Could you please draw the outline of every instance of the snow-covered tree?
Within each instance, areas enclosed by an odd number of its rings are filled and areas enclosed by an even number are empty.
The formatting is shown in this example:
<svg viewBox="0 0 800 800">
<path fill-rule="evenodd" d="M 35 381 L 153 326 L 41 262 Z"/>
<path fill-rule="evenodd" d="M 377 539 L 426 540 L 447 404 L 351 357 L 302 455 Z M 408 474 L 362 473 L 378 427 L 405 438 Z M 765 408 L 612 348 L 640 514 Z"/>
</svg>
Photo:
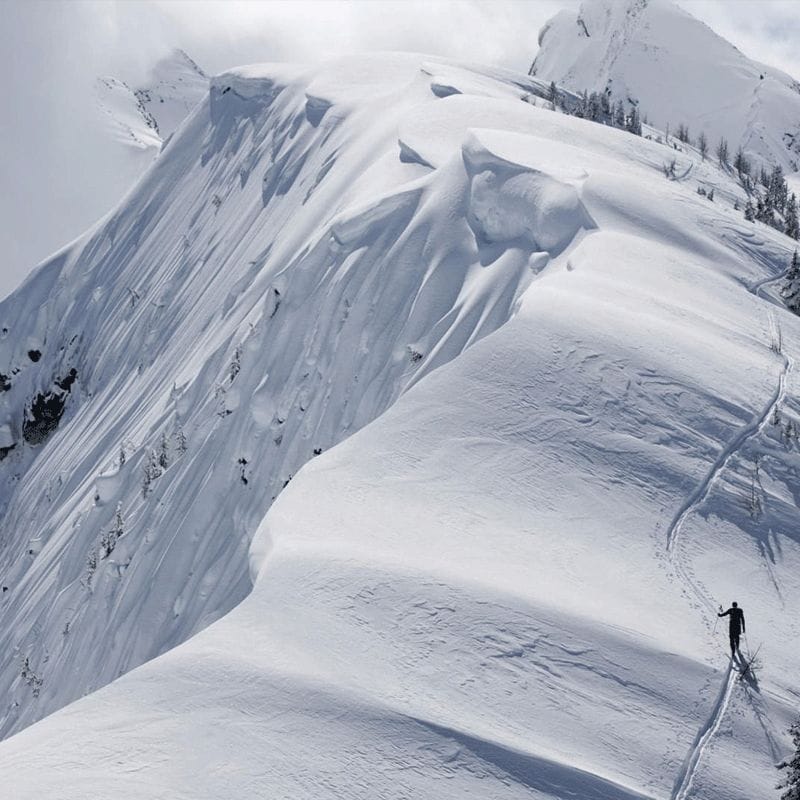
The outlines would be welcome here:
<svg viewBox="0 0 800 800">
<path fill-rule="evenodd" d="M 756 200 L 756 211 L 755 213 L 756 219 L 769 225 L 774 227 L 775 219 L 770 198 L 767 196 L 764 197 L 758 196 Z"/>
<path fill-rule="evenodd" d="M 727 168 L 729 164 L 729 149 L 727 140 L 722 136 L 717 144 L 716 153 L 719 165 L 723 168 Z"/>
<path fill-rule="evenodd" d="M 158 457 L 158 463 L 161 468 L 165 470 L 169 467 L 169 440 L 166 433 L 162 431 L 159 448 Z"/>
<path fill-rule="evenodd" d="M 613 121 L 615 126 L 619 128 L 624 129 L 626 125 L 626 117 L 623 104 L 621 100 L 619 100 L 616 105 L 614 111 L 614 116 Z"/>
<path fill-rule="evenodd" d="M 241 370 L 241 362 L 242 350 L 241 345 L 236 345 L 229 370 L 229 376 L 231 384 L 235 380 Z"/>
<path fill-rule="evenodd" d="M 781 796 L 781 800 L 800 800 L 800 720 L 791 725 L 789 732 L 792 737 L 793 744 L 795 751 L 791 757 L 778 765 L 778 769 L 787 771 L 783 779 L 779 784 L 777 788 L 786 789 Z"/>
<path fill-rule="evenodd" d="M 159 457 L 155 450 L 150 449 L 148 456 L 147 461 L 143 469 L 142 488 L 142 493 L 145 499 L 148 495 L 153 481 L 162 475 L 162 471 L 159 462 Z"/>
<path fill-rule="evenodd" d="M 604 121 L 602 98 L 597 92 L 593 91 L 589 94 L 587 90 L 584 90 L 581 96 L 579 108 L 575 115 L 591 121 L 600 122 Z"/>
<path fill-rule="evenodd" d="M 633 134 L 641 136 L 642 134 L 642 127 L 638 108 L 634 105 L 632 105 L 630 114 L 628 118 L 627 130 Z"/>
<path fill-rule="evenodd" d="M 20 674 L 24 681 L 30 687 L 34 697 L 38 697 L 43 681 L 41 677 L 37 676 L 30 666 L 29 657 L 25 656 L 22 663 Z"/>
<path fill-rule="evenodd" d="M 800 220 L 798 217 L 798 206 L 795 194 L 793 192 L 788 198 L 786 205 L 784 214 L 785 222 L 785 233 L 796 240 L 800 239 Z"/>
<path fill-rule="evenodd" d="M 701 131 L 698 135 L 697 142 L 697 147 L 701 155 L 703 161 L 705 161 L 707 155 L 708 149 L 708 141 L 705 132 Z"/>
<path fill-rule="evenodd" d="M 785 302 L 786 306 L 795 313 L 800 313 L 800 261 L 797 250 L 795 250 L 788 270 L 780 293 Z"/>
<path fill-rule="evenodd" d="M 89 553 L 87 557 L 87 586 L 91 587 L 92 578 L 97 566 L 97 551 L 93 548 Z"/>
<path fill-rule="evenodd" d="M 750 165 L 741 146 L 737 150 L 734 160 L 734 164 L 733 165 L 736 170 L 739 177 L 741 179 L 745 176 L 749 175 L 750 171 Z"/>
<path fill-rule="evenodd" d="M 179 426 L 175 434 L 176 447 L 179 454 L 183 455 L 187 451 L 188 447 L 188 443 L 187 438 L 184 432 L 182 427 Z"/>
<path fill-rule="evenodd" d="M 781 214 L 785 213 L 784 212 L 788 197 L 788 189 L 781 165 L 775 165 L 770 176 L 767 194 L 770 199 L 772 207 Z"/>
<path fill-rule="evenodd" d="M 686 143 L 690 143 L 690 134 L 688 125 L 684 123 L 679 123 L 677 130 L 677 138 L 682 142 Z"/>
<path fill-rule="evenodd" d="M 600 95 L 600 106 L 603 117 L 603 121 L 610 121 L 612 114 L 610 91 L 608 88 Z"/>
<path fill-rule="evenodd" d="M 581 95 L 576 109 L 573 115 L 583 118 L 588 118 L 589 98 L 588 93 L 585 89 Z"/>
<path fill-rule="evenodd" d="M 102 558 L 107 558 L 115 548 L 117 541 L 124 533 L 124 519 L 122 515 L 122 505 L 120 501 L 117 506 L 113 525 L 111 529 L 102 535 L 100 543 L 100 552 Z"/>
</svg>

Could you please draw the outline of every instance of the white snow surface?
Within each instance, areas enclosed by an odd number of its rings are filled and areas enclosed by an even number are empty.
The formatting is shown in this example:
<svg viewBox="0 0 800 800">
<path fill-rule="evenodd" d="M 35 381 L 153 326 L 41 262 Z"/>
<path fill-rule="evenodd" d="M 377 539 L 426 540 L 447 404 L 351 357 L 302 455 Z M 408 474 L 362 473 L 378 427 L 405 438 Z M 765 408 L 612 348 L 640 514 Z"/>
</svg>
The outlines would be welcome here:
<svg viewBox="0 0 800 800">
<path fill-rule="evenodd" d="M 692 138 L 704 130 L 713 149 L 721 136 L 729 140 L 731 158 L 739 145 L 759 163 L 780 163 L 787 170 L 796 171 L 800 162 L 800 83 L 784 72 L 752 60 L 689 13 L 669 0 L 584 0 L 577 11 L 561 10 L 539 33 L 540 46 L 530 74 L 578 92 L 611 90 L 614 99 L 635 100 L 651 124 L 663 131 L 670 124 L 673 134 L 680 123 L 687 124 Z"/>
<path fill-rule="evenodd" d="M 678 181 L 666 181 L 661 167 L 672 151 L 636 136 L 523 103 L 525 78 L 396 53 L 344 59 L 315 68 L 262 65 L 222 74 L 135 189 L 109 218 L 47 262 L 0 308 L 3 440 L 16 443 L 0 463 L 3 503 L 0 686 L 2 698 L 0 772 L 14 799 L 254 798 L 526 798 L 751 800 L 771 793 L 798 695 L 800 567 L 798 448 L 800 321 L 777 302 L 777 284 L 795 243 L 732 209 L 739 188 L 711 164 L 682 152 Z M 725 626 L 713 612 L 736 598 L 764 667 L 744 682 L 729 667 Z M 25 442 L 22 421 L 38 393 L 64 398 L 64 416 L 42 442 Z M 143 493 L 143 470 L 151 450 L 168 461 Z M 697 195 L 697 184 L 715 188 L 715 203 Z"/>
</svg>

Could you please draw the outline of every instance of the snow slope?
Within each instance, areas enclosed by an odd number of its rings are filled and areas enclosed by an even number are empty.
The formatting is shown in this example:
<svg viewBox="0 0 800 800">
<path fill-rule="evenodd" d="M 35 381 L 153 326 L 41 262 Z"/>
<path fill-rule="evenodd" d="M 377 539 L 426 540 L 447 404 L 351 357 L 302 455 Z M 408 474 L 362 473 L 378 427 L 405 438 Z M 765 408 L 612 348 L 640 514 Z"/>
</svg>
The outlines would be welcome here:
<svg viewBox="0 0 800 800">
<path fill-rule="evenodd" d="M 435 100 L 416 57 L 400 57 L 365 85 L 362 61 L 340 63 L 329 71 L 278 68 L 268 77 L 244 72 L 223 77 L 124 204 L 80 241 L 60 252 L 0 308 L 1 424 L 5 426 L 1 460 L 4 521 L 0 569 L 3 583 L 0 682 L 5 699 L 0 728 L 7 735 L 177 644 L 233 607 L 250 589 L 246 563 L 250 538 L 271 502 L 302 464 L 378 416 L 406 387 L 509 319 L 518 296 L 534 277 L 536 235 L 548 218 L 559 219 L 559 202 L 575 205 L 575 190 L 541 178 L 541 190 L 553 198 L 553 206 L 512 253 L 495 244 L 477 245 L 470 225 L 498 234 L 481 205 L 468 220 L 463 198 L 467 182 L 460 160 L 440 173 L 398 157 L 399 123 L 416 121 L 421 98 Z M 585 221 L 561 218 L 558 238 L 542 228 L 543 243 L 560 246 Z M 502 266 L 489 276 L 481 262 L 496 258 Z M 481 186 L 483 203 L 500 189 Z"/>
<path fill-rule="evenodd" d="M 797 476 L 800 322 L 774 300 L 793 243 L 731 208 L 737 188 L 728 176 L 682 152 L 681 181 L 666 181 L 661 167 L 672 152 L 649 140 L 519 102 L 536 88 L 518 77 L 396 54 L 347 59 L 316 69 L 260 65 L 222 75 L 131 196 L 106 222 L 44 266 L 0 311 L 9 333 L 0 344 L 11 386 L 2 396 L 14 448 L 4 461 L 2 686 L 6 698 L 0 768 L 15 798 L 410 798 L 753 798 L 770 792 L 797 699 L 798 629 L 791 612 L 800 597 Z M 736 681 L 713 610 L 737 597 L 765 666 L 749 682 Z M 59 428 L 34 445 L 20 439 L 20 413 L 45 388 L 67 399 Z M 142 464 L 168 433 L 168 466 L 142 497 Z M 190 640 L 22 732 L 22 727 L 187 638 L 218 618 Z M 85 561 L 106 531 L 125 530 L 90 574 Z M 697 184 L 715 188 L 716 203 L 696 195 Z M 70 392 L 51 385 L 75 368 Z"/>
<path fill-rule="evenodd" d="M 704 24 L 668 0 L 584 0 L 577 12 L 562 10 L 539 32 L 540 47 L 530 73 L 546 81 L 552 80 L 573 90 L 604 91 L 608 86 L 616 99 L 637 101 L 651 123 L 662 130 L 670 124 L 673 134 L 680 123 L 687 124 L 693 137 L 704 129 L 713 148 L 723 135 L 729 142 L 732 155 L 740 144 L 750 157 L 769 164 L 778 163 L 791 172 L 797 170 L 800 159 L 800 83 L 781 71 L 751 60 Z"/>
</svg>

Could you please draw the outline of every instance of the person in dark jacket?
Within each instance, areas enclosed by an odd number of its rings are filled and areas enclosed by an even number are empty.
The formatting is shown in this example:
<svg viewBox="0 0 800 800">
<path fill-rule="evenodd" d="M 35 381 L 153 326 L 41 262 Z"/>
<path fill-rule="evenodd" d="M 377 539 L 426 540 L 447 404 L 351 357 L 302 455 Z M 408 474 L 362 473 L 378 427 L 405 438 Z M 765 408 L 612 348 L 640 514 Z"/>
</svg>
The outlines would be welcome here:
<svg viewBox="0 0 800 800">
<path fill-rule="evenodd" d="M 743 610 L 739 608 L 737 602 L 734 601 L 728 610 L 723 611 L 720 605 L 720 612 L 717 617 L 729 616 L 729 633 L 732 658 L 739 652 L 740 635 L 745 632 L 745 620 Z"/>
</svg>

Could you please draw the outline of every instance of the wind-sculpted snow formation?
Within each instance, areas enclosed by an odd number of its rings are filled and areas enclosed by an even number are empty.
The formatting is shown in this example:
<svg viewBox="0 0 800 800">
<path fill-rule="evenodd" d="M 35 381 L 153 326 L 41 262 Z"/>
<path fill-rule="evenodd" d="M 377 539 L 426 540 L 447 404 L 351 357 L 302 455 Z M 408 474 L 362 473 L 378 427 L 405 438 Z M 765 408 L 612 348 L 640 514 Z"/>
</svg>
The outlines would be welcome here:
<svg viewBox="0 0 800 800">
<path fill-rule="evenodd" d="M 787 262 L 793 242 L 733 210 L 737 184 L 699 157 L 681 153 L 683 181 L 667 181 L 662 168 L 671 152 L 654 142 L 521 102 L 542 87 L 514 75 L 397 55 L 347 59 L 316 69 L 258 65 L 222 75 L 127 201 L 86 237 L 56 256 L 1 308 L 5 427 L 3 559 L 2 653 L 3 731 L 10 734 L 151 658 L 150 662 L 0 744 L 0 768 L 19 798 L 386 798 L 752 798 L 769 792 L 797 694 L 798 629 L 791 611 L 800 596 L 800 541 L 797 534 L 798 319 L 779 306 L 775 282 Z M 734 682 L 712 608 L 735 597 L 742 603 L 766 668 L 748 682 Z M 713 204 L 696 193 L 697 182 L 716 191 Z"/>
<path fill-rule="evenodd" d="M 800 82 L 779 70 L 752 60 L 671 0 L 583 0 L 578 10 L 562 10 L 539 33 L 539 48 L 530 74 L 580 92 L 610 90 L 614 100 L 637 102 L 651 124 L 662 131 L 669 125 L 674 136 L 679 125 L 687 125 L 692 139 L 704 130 L 712 152 L 721 136 L 729 141 L 731 159 L 740 145 L 750 160 L 768 167 L 779 162 L 785 170 L 796 171 L 800 163 Z"/>
<path fill-rule="evenodd" d="M 164 651 L 231 609 L 250 589 L 246 566 L 249 540 L 269 505 L 302 464 L 380 415 L 406 387 L 504 323 L 551 248 L 561 248 L 589 222 L 572 186 L 529 168 L 501 163 L 472 136 L 466 157 L 455 147 L 439 170 L 399 162 L 399 123 L 416 121 L 431 95 L 415 61 L 404 59 L 389 76 L 361 89 L 360 104 L 349 105 L 329 93 L 352 73 L 356 88 L 362 65 L 343 64 L 322 79 L 301 70 L 230 74 L 214 80 L 209 97 L 127 201 L 86 237 L 53 258 L 0 311 L 4 333 L 0 361 L 8 386 L 2 396 L 4 441 L 3 614 L 2 726 L 7 734 Z M 513 230 L 494 219 L 494 207 L 518 213 Z M 532 224 L 523 223 L 525 207 L 539 206 Z"/>
</svg>

